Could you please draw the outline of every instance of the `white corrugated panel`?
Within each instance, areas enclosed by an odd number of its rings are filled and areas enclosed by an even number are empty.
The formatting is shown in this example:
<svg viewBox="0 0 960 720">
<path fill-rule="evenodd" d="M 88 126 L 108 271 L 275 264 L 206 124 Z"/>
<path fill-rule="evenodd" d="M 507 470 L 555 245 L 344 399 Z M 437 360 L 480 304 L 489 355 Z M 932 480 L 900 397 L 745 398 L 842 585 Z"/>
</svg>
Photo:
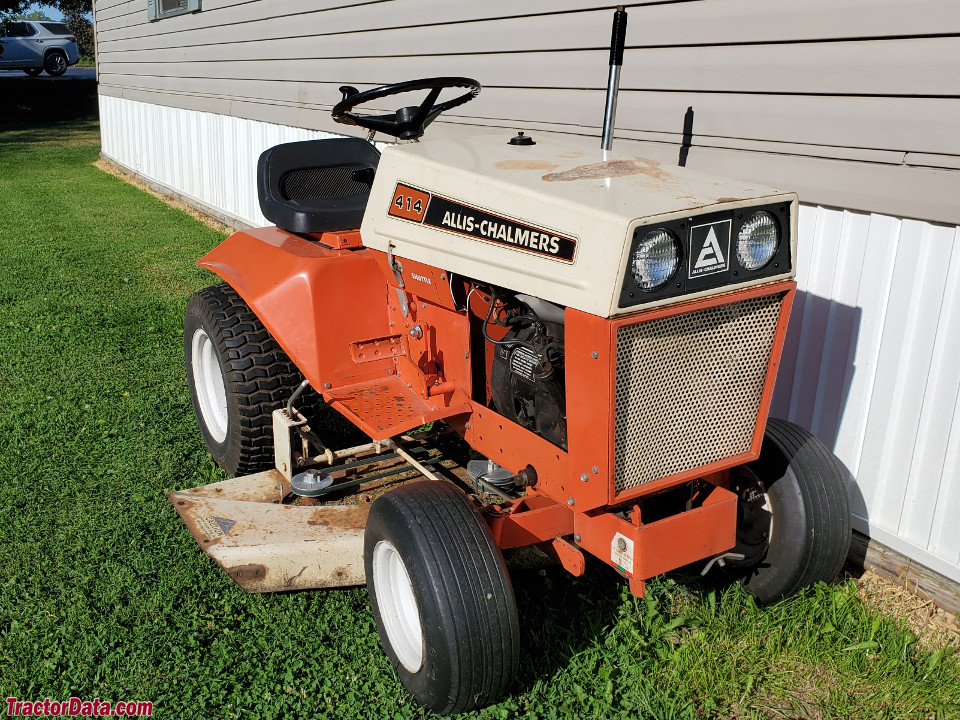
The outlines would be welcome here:
<svg viewBox="0 0 960 720">
<path fill-rule="evenodd" d="M 102 148 L 105 155 L 150 180 L 170 188 L 177 193 L 250 225 L 268 225 L 260 212 L 255 183 L 258 157 L 263 151 L 279 143 L 334 137 L 328 133 L 265 123 L 246 119 L 157 105 L 100 95 Z"/>
<path fill-rule="evenodd" d="M 774 400 L 773 414 L 807 426 L 834 450 L 849 472 L 856 527 L 887 545 L 960 582 L 960 528 L 955 520 L 960 509 L 960 414 L 956 408 L 960 383 L 960 228 L 819 207 L 801 207 L 798 270 L 798 295 Z"/>
<path fill-rule="evenodd" d="M 799 225 L 798 292 L 771 413 L 806 426 L 834 450 L 848 471 L 855 526 L 885 544 L 958 582 L 960 577 L 960 435 L 960 228 L 814 206 L 802 206 Z M 212 114 L 100 96 L 103 153 L 128 168 L 187 197 L 251 225 L 267 224 L 260 212 L 255 187 L 256 164 L 260 153 L 278 143 L 328 137 L 325 133 Z"/>
</svg>

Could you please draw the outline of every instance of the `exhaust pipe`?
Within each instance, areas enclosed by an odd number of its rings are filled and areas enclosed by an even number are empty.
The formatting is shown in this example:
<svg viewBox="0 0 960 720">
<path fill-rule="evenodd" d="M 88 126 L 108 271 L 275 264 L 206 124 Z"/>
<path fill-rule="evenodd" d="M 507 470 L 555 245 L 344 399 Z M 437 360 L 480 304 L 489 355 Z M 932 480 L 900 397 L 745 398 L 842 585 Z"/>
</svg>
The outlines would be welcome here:
<svg viewBox="0 0 960 720">
<path fill-rule="evenodd" d="M 621 67 L 623 60 L 627 22 L 627 14 L 623 6 L 618 6 L 613 19 L 610 53 L 610 64 L 601 144 L 602 150 L 611 151 Z"/>
</svg>

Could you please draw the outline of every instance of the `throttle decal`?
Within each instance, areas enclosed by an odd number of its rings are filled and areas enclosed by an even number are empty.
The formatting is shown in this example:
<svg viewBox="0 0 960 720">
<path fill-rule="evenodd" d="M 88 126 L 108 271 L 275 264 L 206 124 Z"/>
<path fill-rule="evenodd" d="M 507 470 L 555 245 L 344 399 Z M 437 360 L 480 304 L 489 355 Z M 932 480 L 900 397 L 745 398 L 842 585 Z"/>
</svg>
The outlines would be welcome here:
<svg viewBox="0 0 960 720">
<path fill-rule="evenodd" d="M 576 252 L 577 238 L 563 235 L 551 230 L 503 217 L 442 196 L 430 193 L 398 183 L 388 211 L 389 215 L 420 224 L 487 242 L 567 262 L 573 262 Z"/>
</svg>

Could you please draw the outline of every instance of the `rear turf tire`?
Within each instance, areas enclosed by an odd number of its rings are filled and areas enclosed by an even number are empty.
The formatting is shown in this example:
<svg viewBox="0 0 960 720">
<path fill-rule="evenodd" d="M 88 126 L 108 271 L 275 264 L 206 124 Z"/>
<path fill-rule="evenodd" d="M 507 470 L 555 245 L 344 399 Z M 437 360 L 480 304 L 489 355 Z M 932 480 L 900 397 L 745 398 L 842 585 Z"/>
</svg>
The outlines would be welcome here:
<svg viewBox="0 0 960 720">
<path fill-rule="evenodd" d="M 763 603 L 774 602 L 818 581 L 829 582 L 836 577 L 846 558 L 851 542 L 851 514 L 844 476 L 839 462 L 820 440 L 803 428 L 783 420 L 771 419 L 768 423 L 759 459 L 734 471 L 732 488 L 740 497 L 737 550 L 747 558 L 729 569 L 738 574 L 745 589 Z"/>
<path fill-rule="evenodd" d="M 515 598 L 500 550 L 491 539 L 486 524 L 464 494 L 449 482 L 425 481 L 406 485 L 382 495 L 372 504 L 365 531 L 364 554 L 367 584 L 381 642 L 404 687 L 422 705 L 439 714 L 459 713 L 490 704 L 506 691 L 516 674 L 519 656 L 519 628 Z"/>
<path fill-rule="evenodd" d="M 204 441 L 213 458 L 231 475 L 244 475 L 274 468 L 272 425 L 272 412 L 283 406 L 304 378 L 249 307 L 230 286 L 223 284 L 204 289 L 191 297 L 186 310 L 184 345 L 187 376 L 191 400 Z M 317 401 L 316 394 L 308 390 L 297 404 L 298 409 L 308 412 Z"/>
</svg>

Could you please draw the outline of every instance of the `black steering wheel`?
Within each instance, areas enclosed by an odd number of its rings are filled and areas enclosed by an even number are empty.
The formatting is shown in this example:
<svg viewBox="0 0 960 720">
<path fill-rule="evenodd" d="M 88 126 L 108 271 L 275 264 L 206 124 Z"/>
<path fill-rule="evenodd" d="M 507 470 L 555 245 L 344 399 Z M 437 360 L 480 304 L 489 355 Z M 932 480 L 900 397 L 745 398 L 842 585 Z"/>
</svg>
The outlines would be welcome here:
<svg viewBox="0 0 960 720">
<path fill-rule="evenodd" d="M 426 127 L 442 112 L 470 101 L 480 93 L 481 85 L 476 80 L 462 77 L 436 77 L 402 82 L 383 86 L 362 92 L 351 86 L 340 86 L 343 97 L 330 113 L 336 122 L 362 127 L 372 131 L 381 132 L 405 140 L 417 139 L 423 134 Z M 358 115 L 351 112 L 358 105 L 398 94 L 420 90 L 431 90 L 420 106 L 402 107 L 393 113 L 384 115 Z M 467 92 L 451 100 L 439 104 L 435 103 L 444 88 L 468 88 Z"/>
</svg>

